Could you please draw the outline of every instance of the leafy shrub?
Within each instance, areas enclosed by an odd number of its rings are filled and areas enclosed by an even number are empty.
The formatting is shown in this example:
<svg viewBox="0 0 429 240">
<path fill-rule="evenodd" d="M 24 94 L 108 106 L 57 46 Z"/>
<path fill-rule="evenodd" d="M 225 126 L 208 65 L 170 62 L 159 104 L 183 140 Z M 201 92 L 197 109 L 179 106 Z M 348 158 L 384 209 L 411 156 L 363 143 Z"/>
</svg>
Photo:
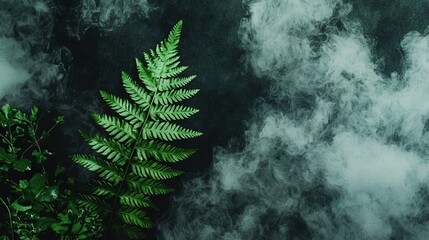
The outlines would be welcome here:
<svg viewBox="0 0 429 240">
<path fill-rule="evenodd" d="M 51 158 L 55 155 L 48 150 L 43 148 L 43 140 L 48 138 L 53 129 L 59 124 L 63 122 L 63 116 L 56 117 L 48 130 L 44 130 L 39 126 L 40 118 L 37 107 L 33 107 L 28 115 L 7 104 L 2 107 L 0 114 L 0 184 L 1 192 L 0 199 L 1 203 L 0 230 L 3 234 L 9 231 L 9 235 L 1 235 L 1 239 L 15 238 L 28 240 L 45 239 L 55 236 L 55 239 L 91 239 L 98 236 L 102 229 L 98 215 L 77 208 L 71 196 L 69 186 L 73 184 L 73 179 L 59 180 L 60 176 L 65 169 L 58 164 L 53 172 L 47 172 L 45 166 L 46 161 L 52 164 Z"/>
</svg>

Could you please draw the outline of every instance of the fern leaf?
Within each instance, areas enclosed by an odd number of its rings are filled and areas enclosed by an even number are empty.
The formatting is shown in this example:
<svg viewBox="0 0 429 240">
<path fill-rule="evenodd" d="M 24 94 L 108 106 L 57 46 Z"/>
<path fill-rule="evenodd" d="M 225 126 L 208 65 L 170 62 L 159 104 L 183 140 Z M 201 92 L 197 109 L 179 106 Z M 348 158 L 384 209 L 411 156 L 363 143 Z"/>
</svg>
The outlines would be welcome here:
<svg viewBox="0 0 429 240">
<path fill-rule="evenodd" d="M 165 47 L 168 51 L 167 59 L 171 59 L 172 58 L 176 55 L 178 51 L 177 51 L 180 40 L 180 36 L 183 24 L 183 21 L 178 21 L 180 22 L 176 23 L 172 30 L 170 32 L 168 37 L 166 41 L 163 42 Z"/>
<path fill-rule="evenodd" d="M 196 114 L 199 110 L 194 108 L 174 104 L 190 98 L 200 91 L 196 89 L 180 89 L 192 81 L 196 76 L 182 77 L 178 76 L 186 70 L 187 66 L 180 66 L 180 58 L 178 49 L 183 21 L 179 21 L 173 28 L 166 39 L 157 44 L 155 48 L 143 54 L 144 60 L 135 59 L 138 76 L 140 80 L 136 82 L 127 73 L 122 72 L 122 83 L 130 98 L 122 98 L 103 91 L 99 92 L 105 101 L 119 116 L 93 114 L 93 120 L 108 133 L 109 137 L 82 135 L 89 145 L 100 157 L 89 155 L 77 155 L 71 156 L 74 162 L 98 174 L 99 179 L 95 180 L 91 186 L 92 194 L 80 196 L 79 204 L 101 212 L 100 216 L 107 216 L 109 220 L 106 232 L 113 230 L 118 233 L 123 233 L 132 239 L 139 239 L 142 235 L 141 228 L 148 228 L 154 226 L 141 208 L 154 207 L 149 195 L 161 195 L 171 193 L 173 189 L 165 185 L 160 181 L 181 175 L 183 172 L 165 165 L 166 162 L 172 163 L 184 160 L 194 154 L 196 150 L 177 147 L 166 143 L 169 141 L 193 138 L 202 135 L 197 131 L 191 130 L 171 122 L 185 119 Z"/>
<path fill-rule="evenodd" d="M 176 56 L 178 52 L 177 50 L 180 39 L 180 35 L 182 27 L 182 23 L 179 22 L 174 26 L 167 39 L 163 41 L 157 45 L 154 52 L 151 48 L 150 54 L 144 54 L 145 59 L 147 64 L 147 71 L 151 72 L 151 76 L 156 79 L 160 79 L 165 78 L 172 77 L 177 75 L 184 71 L 187 67 L 177 67 L 180 63 Z"/>
<path fill-rule="evenodd" d="M 167 121 L 182 120 L 190 117 L 195 114 L 199 112 L 199 110 L 194 108 L 177 105 L 158 105 L 153 107 L 153 109 L 150 113 L 151 118 L 154 120 L 158 120 L 158 118 L 162 120 Z"/>
<path fill-rule="evenodd" d="M 128 192 L 120 196 L 120 203 L 123 205 L 139 208 L 142 207 L 148 207 L 153 206 L 153 204 L 150 200 L 149 197 L 144 195 L 145 194 L 132 192 Z"/>
<path fill-rule="evenodd" d="M 180 56 L 175 56 L 177 53 L 177 51 L 175 55 L 174 53 L 174 56 L 169 56 L 169 58 L 165 60 L 165 65 L 169 68 L 176 68 L 180 63 L 179 58 L 180 60 Z"/>
<path fill-rule="evenodd" d="M 154 101 L 155 105 L 159 105 L 157 104 L 164 105 L 171 104 L 185 100 L 190 98 L 197 94 L 199 91 L 199 89 L 180 89 L 178 90 L 174 90 L 161 92 L 161 94 L 157 95 L 154 97 Z"/>
<path fill-rule="evenodd" d="M 167 166 L 162 165 L 156 162 L 148 161 L 150 160 L 144 160 L 146 161 L 141 161 L 134 163 L 131 164 L 131 168 L 133 173 L 141 177 L 150 178 L 157 180 L 163 179 L 167 179 L 181 175 L 184 172 L 176 170 L 175 170 Z"/>
<path fill-rule="evenodd" d="M 104 91 L 100 91 L 100 93 L 103 99 L 107 102 L 109 106 L 127 121 L 131 124 L 136 128 L 140 127 L 143 122 L 144 122 L 146 118 L 146 114 L 133 104 L 129 102 L 130 101 L 118 97 L 108 93 Z"/>
<path fill-rule="evenodd" d="M 150 72 L 144 67 L 142 62 L 138 59 L 136 58 L 135 60 L 140 80 L 144 83 L 147 89 L 151 91 L 156 91 L 157 89 L 156 81 L 153 78 Z"/>
<path fill-rule="evenodd" d="M 182 73 L 183 72 L 188 68 L 187 66 L 183 66 L 177 67 L 174 65 L 173 64 L 172 68 L 168 68 L 168 71 L 167 71 L 160 76 L 163 78 L 170 78 L 175 77 Z"/>
<path fill-rule="evenodd" d="M 142 178 L 138 176 L 130 174 L 130 175 L 127 182 L 128 184 L 129 189 L 133 191 L 149 195 L 164 195 L 170 193 L 174 191 L 173 189 L 167 186 L 156 180 L 148 178 Z"/>
<path fill-rule="evenodd" d="M 114 139 L 119 141 L 120 142 L 126 142 L 136 138 L 136 132 L 133 126 L 130 124 L 124 121 L 112 116 L 104 115 L 93 114 L 93 118 L 97 124 L 105 129 Z"/>
<path fill-rule="evenodd" d="M 202 135 L 202 133 L 185 128 L 173 123 L 168 122 L 154 121 L 156 122 L 150 121 L 145 125 L 143 131 L 143 135 L 142 133 L 144 139 L 160 139 L 166 141 L 170 141 L 184 139 L 193 138 Z"/>
<path fill-rule="evenodd" d="M 147 110 L 149 106 L 151 101 L 151 97 L 149 93 L 147 93 L 145 89 L 141 87 L 135 82 L 133 81 L 129 75 L 124 72 L 122 72 L 122 77 L 123 85 L 126 91 L 130 96 L 133 101 L 143 110 Z"/>
<path fill-rule="evenodd" d="M 103 160 L 89 155 L 81 155 L 77 154 L 72 156 L 72 160 L 76 163 L 89 170 L 90 171 L 96 171 L 102 168 L 103 168 Z"/>
<path fill-rule="evenodd" d="M 123 172 L 120 168 L 113 164 L 96 157 L 89 155 L 79 155 L 77 154 L 72 156 L 72 160 L 78 164 L 82 166 L 91 171 L 96 171 L 99 175 L 102 178 L 108 181 L 110 181 L 116 184 L 122 180 Z"/>
<path fill-rule="evenodd" d="M 144 53 L 144 58 L 147 65 L 147 69 L 152 72 L 152 77 L 156 78 L 159 77 L 154 74 L 155 70 L 156 72 L 157 66 L 154 59 L 157 57 L 152 57 L 152 56 L 146 53 Z M 153 53 L 152 55 L 154 55 Z"/>
<path fill-rule="evenodd" d="M 149 228 L 153 226 L 153 225 L 149 218 L 147 217 L 145 212 L 141 210 L 135 208 L 129 207 L 123 207 L 119 209 L 118 214 L 123 220 L 126 224 L 127 223 L 131 225 L 135 225 L 144 228 Z"/>
<path fill-rule="evenodd" d="M 98 153 L 104 156 L 109 160 L 121 166 L 124 165 L 129 155 L 129 151 L 125 146 L 118 142 L 113 140 L 109 140 L 101 137 L 99 136 L 92 136 L 82 133 L 82 135 L 87 142 L 91 147 L 94 150 Z"/>
<path fill-rule="evenodd" d="M 97 195 L 98 196 L 105 196 L 112 197 L 116 195 L 114 185 L 106 181 L 100 180 L 95 180 L 93 185 L 94 190 L 93 194 Z"/>
<path fill-rule="evenodd" d="M 139 159 L 146 160 L 151 157 L 158 161 L 172 162 L 176 162 L 181 161 L 193 155 L 197 151 L 194 149 L 185 149 L 173 146 L 166 143 L 153 140 L 145 141 L 141 146 L 137 147 L 137 155 Z"/>
<path fill-rule="evenodd" d="M 183 87 L 190 83 L 191 81 L 195 79 L 196 75 L 191 75 L 193 76 L 179 78 L 163 79 L 161 79 L 158 86 L 158 90 L 160 91 L 164 91 L 171 90 Z"/>
<path fill-rule="evenodd" d="M 92 195 L 80 194 L 79 193 L 77 202 L 80 207 L 83 208 L 94 211 L 100 211 L 100 209 L 104 209 L 108 207 L 108 205 L 104 200 L 97 196 Z"/>
</svg>

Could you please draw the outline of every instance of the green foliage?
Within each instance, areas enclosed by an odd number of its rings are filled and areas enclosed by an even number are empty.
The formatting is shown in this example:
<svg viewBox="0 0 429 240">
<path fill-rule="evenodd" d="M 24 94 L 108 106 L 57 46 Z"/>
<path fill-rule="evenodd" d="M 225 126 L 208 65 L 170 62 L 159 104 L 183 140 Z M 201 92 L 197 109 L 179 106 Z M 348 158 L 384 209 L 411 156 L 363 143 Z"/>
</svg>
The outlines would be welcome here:
<svg viewBox="0 0 429 240">
<path fill-rule="evenodd" d="M 181 175 L 183 172 L 174 169 L 168 164 L 184 160 L 195 153 L 195 149 L 186 149 L 172 145 L 167 142 L 198 137 L 201 133 L 181 126 L 173 121 L 186 119 L 197 113 L 197 109 L 175 104 L 194 96 L 200 90 L 192 89 L 180 89 L 193 80 L 196 76 L 184 77 L 178 77 L 188 67 L 180 66 L 178 51 L 179 40 L 183 21 L 179 21 L 173 28 L 167 38 L 157 45 L 155 49 L 144 54 L 145 63 L 136 58 L 139 82 L 134 81 L 127 73 L 123 72 L 122 77 L 123 86 L 130 99 L 124 99 L 101 90 L 101 96 L 110 107 L 119 116 L 93 114 L 93 120 L 108 133 L 108 137 L 81 134 L 98 156 L 78 154 L 71 157 L 74 161 L 89 170 L 98 173 L 99 179 L 94 181 L 91 185 L 91 192 L 81 194 L 79 202 L 81 207 L 88 208 L 98 212 L 107 219 L 107 231 L 111 230 L 122 233 L 133 239 L 142 238 L 142 228 L 151 228 L 153 224 L 147 215 L 145 208 L 154 207 L 149 196 L 167 194 L 173 191 L 160 181 Z"/>
<path fill-rule="evenodd" d="M 73 183 L 73 179 L 58 179 L 65 169 L 56 163 L 52 163 L 54 154 L 43 147 L 42 143 L 51 133 L 56 126 L 65 120 L 61 115 L 52 120 L 52 126 L 47 130 L 42 129 L 39 125 L 41 118 L 37 107 L 33 107 L 28 115 L 7 104 L 0 109 L 0 203 L 0 225 L 1 239 L 26 239 L 30 240 L 43 239 L 92 239 L 100 235 L 102 228 L 101 222 L 98 215 L 78 208 L 73 202 L 72 194 L 69 188 Z M 52 168 L 52 164 L 57 167 Z M 45 169 L 52 169 L 51 171 Z"/>
</svg>

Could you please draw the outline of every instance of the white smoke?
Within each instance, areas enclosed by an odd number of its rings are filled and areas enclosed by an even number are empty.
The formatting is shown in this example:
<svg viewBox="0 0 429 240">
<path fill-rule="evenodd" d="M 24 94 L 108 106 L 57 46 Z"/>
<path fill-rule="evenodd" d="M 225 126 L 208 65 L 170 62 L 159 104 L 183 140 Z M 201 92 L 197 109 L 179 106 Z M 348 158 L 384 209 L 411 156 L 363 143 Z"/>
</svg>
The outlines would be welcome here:
<svg viewBox="0 0 429 240">
<path fill-rule="evenodd" d="M 83 0 L 77 8 L 78 20 L 77 24 L 69 27 L 69 34 L 79 39 L 89 28 L 94 27 L 106 32 L 111 32 L 124 25 L 133 14 L 136 14 L 140 16 L 148 17 L 149 13 L 152 9 L 147 0 L 100 0 L 102 1 L 94 0 Z"/>
<path fill-rule="evenodd" d="M 0 0 L 0 98 L 7 97 L 9 102 L 13 102 L 20 105 L 28 105 L 24 102 L 31 102 L 32 99 L 46 100 L 52 96 L 62 94 L 65 88 L 67 71 L 61 61 L 71 59 L 71 53 L 65 48 L 57 46 L 51 43 L 54 23 L 54 16 L 55 8 L 51 0 L 18 1 L 4 0 Z"/>
<path fill-rule="evenodd" d="M 428 124 L 429 112 L 429 37 L 415 32 L 406 35 L 401 44 L 405 53 L 404 70 L 387 77 L 379 72 L 377 59 L 373 55 L 373 42 L 364 35 L 359 22 L 348 17 L 353 7 L 338 0 L 256 0 L 247 2 L 250 17 L 242 21 L 240 33 L 246 54 L 246 61 L 257 76 L 270 80 L 271 88 L 268 99 L 274 103 L 259 106 L 253 122 L 246 133 L 246 145 L 242 151 L 232 152 L 227 149 L 216 149 L 213 168 L 204 175 L 185 183 L 183 192 L 176 198 L 169 218 L 160 224 L 160 233 L 163 239 L 382 239 L 429 239 L 428 207 L 429 167 L 427 155 L 429 147 Z"/>
</svg>

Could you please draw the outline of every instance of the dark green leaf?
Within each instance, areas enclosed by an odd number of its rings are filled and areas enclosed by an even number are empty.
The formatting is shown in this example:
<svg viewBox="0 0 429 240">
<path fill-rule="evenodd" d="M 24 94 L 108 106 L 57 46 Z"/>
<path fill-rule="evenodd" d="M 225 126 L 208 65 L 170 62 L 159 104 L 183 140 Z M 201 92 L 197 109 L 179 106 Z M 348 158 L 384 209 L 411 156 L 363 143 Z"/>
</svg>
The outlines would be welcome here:
<svg viewBox="0 0 429 240">
<path fill-rule="evenodd" d="M 37 119 L 37 114 L 39 110 L 37 106 L 33 106 L 31 109 L 30 119 L 33 120 Z"/>
<path fill-rule="evenodd" d="M 29 186 L 32 192 L 36 195 L 43 191 L 46 185 L 46 180 L 45 176 L 39 173 L 37 173 L 30 179 Z"/>
<path fill-rule="evenodd" d="M 54 176 L 57 177 L 57 176 L 65 171 L 65 168 L 60 166 L 57 166 L 54 173 Z"/>
<path fill-rule="evenodd" d="M 3 104 L 2 111 L 3 112 L 6 119 L 7 120 L 8 120 L 10 116 L 11 108 L 9 104 L 5 104 L 4 106 Z"/>
<path fill-rule="evenodd" d="M 15 162 L 15 157 L 12 155 L 7 153 L 5 149 L 4 148 L 0 148 L 0 161 L 2 161 L 7 163 L 11 163 Z"/>
<path fill-rule="evenodd" d="M 58 186 L 51 186 L 53 187 L 49 187 L 42 190 L 36 197 L 39 201 L 44 202 L 51 202 L 58 198 L 59 194 L 59 191 Z"/>
<path fill-rule="evenodd" d="M 29 206 L 25 206 L 20 204 L 16 201 L 15 201 L 11 204 L 11 208 L 15 210 L 20 212 L 24 212 L 29 210 L 33 208 L 32 207 L 31 205 Z"/>
<path fill-rule="evenodd" d="M 28 180 L 24 180 L 26 179 L 22 180 L 19 180 L 19 187 L 22 189 L 26 189 L 29 185 L 29 184 Z"/>
<path fill-rule="evenodd" d="M 15 162 L 13 166 L 15 170 L 22 172 L 31 170 L 31 168 L 32 164 L 30 160 L 23 158 L 24 159 L 19 159 Z"/>
<path fill-rule="evenodd" d="M 58 124 L 60 124 L 64 122 L 64 116 L 60 115 L 61 116 L 57 116 L 55 119 L 55 122 Z"/>
<path fill-rule="evenodd" d="M 34 156 L 37 162 L 38 163 L 40 164 L 41 163 L 47 159 L 47 158 L 43 152 L 42 153 L 37 150 L 35 150 L 32 152 L 32 156 Z"/>
</svg>

